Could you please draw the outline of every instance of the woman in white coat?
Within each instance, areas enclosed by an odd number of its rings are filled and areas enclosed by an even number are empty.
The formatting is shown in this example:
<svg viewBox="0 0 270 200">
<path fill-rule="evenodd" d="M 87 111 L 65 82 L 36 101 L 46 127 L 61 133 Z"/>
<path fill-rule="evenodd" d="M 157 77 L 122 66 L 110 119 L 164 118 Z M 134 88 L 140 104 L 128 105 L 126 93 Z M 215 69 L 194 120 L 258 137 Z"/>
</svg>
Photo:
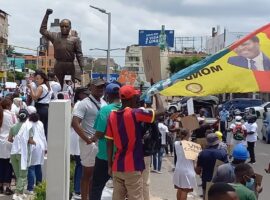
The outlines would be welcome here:
<svg viewBox="0 0 270 200">
<path fill-rule="evenodd" d="M 30 127 L 29 132 L 32 132 L 34 141 L 35 141 L 36 145 L 32 148 L 32 152 L 31 163 L 29 167 L 28 168 L 28 177 L 27 175 L 28 181 L 27 189 L 30 194 L 34 193 L 33 192 L 34 187 L 35 183 L 36 185 L 42 182 L 42 165 L 44 164 L 44 160 L 45 152 L 47 149 L 47 143 L 44 130 L 43 123 L 39 120 L 39 116 L 37 113 L 36 108 L 32 106 L 28 106 L 27 109 L 29 113 L 29 119 L 27 123 L 29 123 L 31 128 Z"/>
<path fill-rule="evenodd" d="M 8 138 L 10 129 L 17 121 L 15 114 L 10 111 L 12 103 L 12 101 L 8 98 L 4 98 L 1 103 L 0 110 L 0 194 L 4 193 L 7 195 L 12 195 L 13 193 L 10 188 L 10 184 L 12 179 L 12 171 L 13 171 L 12 167 L 10 163 L 10 156 L 12 144 L 8 142 Z"/>
</svg>

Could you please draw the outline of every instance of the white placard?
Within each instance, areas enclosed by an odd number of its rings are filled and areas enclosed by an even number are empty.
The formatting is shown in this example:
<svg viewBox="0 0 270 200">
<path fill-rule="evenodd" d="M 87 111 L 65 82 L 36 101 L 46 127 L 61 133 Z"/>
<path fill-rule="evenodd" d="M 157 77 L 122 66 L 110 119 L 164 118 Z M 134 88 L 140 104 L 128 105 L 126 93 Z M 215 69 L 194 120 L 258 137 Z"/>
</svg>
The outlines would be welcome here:
<svg viewBox="0 0 270 200">
<path fill-rule="evenodd" d="M 187 107 L 188 115 L 190 115 L 194 114 L 194 109 L 193 98 L 190 98 L 187 102 Z"/>
<path fill-rule="evenodd" d="M 71 80 L 72 79 L 71 75 L 65 75 L 64 80 Z"/>
<path fill-rule="evenodd" d="M 17 84 L 16 82 L 6 82 L 5 85 L 5 87 L 11 89 L 16 88 Z"/>
</svg>

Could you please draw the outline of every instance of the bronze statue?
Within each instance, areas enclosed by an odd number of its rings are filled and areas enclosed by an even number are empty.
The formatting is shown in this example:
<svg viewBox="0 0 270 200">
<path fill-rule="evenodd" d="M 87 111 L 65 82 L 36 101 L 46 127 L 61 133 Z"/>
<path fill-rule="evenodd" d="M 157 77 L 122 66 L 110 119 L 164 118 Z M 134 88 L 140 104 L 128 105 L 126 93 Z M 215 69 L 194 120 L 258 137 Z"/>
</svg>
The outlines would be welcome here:
<svg viewBox="0 0 270 200">
<path fill-rule="evenodd" d="M 71 25 L 71 21 L 67 19 L 63 19 L 60 23 L 60 27 L 61 31 L 57 33 L 48 31 L 47 26 L 49 15 L 53 13 L 53 9 L 47 9 L 46 13 L 44 17 L 40 28 L 40 32 L 47 40 L 51 41 L 54 47 L 54 56 L 56 60 L 54 68 L 54 72 L 63 88 L 63 84 L 65 75 L 71 75 L 74 82 L 75 68 L 74 64 L 75 54 L 82 72 L 83 70 L 83 56 L 81 48 L 81 42 L 80 38 L 75 35 L 70 35 Z"/>
</svg>

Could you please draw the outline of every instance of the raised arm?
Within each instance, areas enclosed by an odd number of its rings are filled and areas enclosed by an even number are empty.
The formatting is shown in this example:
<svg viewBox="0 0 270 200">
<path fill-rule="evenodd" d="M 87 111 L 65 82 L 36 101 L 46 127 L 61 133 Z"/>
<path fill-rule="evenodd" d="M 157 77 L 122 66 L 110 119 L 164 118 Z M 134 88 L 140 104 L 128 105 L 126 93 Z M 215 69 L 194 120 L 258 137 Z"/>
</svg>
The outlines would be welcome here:
<svg viewBox="0 0 270 200">
<path fill-rule="evenodd" d="M 156 101 L 156 105 L 155 118 L 157 118 L 159 116 L 163 115 L 165 113 L 165 109 L 163 105 L 163 103 L 159 94 L 156 94 L 155 97 Z"/>
<path fill-rule="evenodd" d="M 40 28 L 40 33 L 47 39 L 51 41 L 53 40 L 52 33 L 51 33 L 47 30 L 47 26 L 49 15 L 53 13 L 53 10 L 51 9 L 47 9 Z"/>
</svg>

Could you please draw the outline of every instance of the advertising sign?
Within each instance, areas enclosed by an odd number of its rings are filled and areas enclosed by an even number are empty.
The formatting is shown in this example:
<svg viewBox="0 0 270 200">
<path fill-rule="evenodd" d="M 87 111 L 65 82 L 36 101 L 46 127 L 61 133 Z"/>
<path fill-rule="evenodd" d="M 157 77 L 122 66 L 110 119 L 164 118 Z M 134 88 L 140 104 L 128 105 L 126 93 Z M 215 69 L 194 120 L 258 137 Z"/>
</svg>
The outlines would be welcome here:
<svg viewBox="0 0 270 200">
<path fill-rule="evenodd" d="M 139 46 L 159 46 L 159 45 L 161 30 L 139 30 Z M 170 47 L 174 47 L 174 30 L 165 30 L 167 46 Z"/>
<path fill-rule="evenodd" d="M 106 74 L 98 73 L 92 73 L 92 78 L 91 76 L 92 79 L 101 78 L 105 80 L 106 80 Z M 115 73 L 111 73 L 113 74 L 110 74 L 110 81 L 108 82 L 116 81 L 118 79 L 119 75 Z"/>
</svg>

